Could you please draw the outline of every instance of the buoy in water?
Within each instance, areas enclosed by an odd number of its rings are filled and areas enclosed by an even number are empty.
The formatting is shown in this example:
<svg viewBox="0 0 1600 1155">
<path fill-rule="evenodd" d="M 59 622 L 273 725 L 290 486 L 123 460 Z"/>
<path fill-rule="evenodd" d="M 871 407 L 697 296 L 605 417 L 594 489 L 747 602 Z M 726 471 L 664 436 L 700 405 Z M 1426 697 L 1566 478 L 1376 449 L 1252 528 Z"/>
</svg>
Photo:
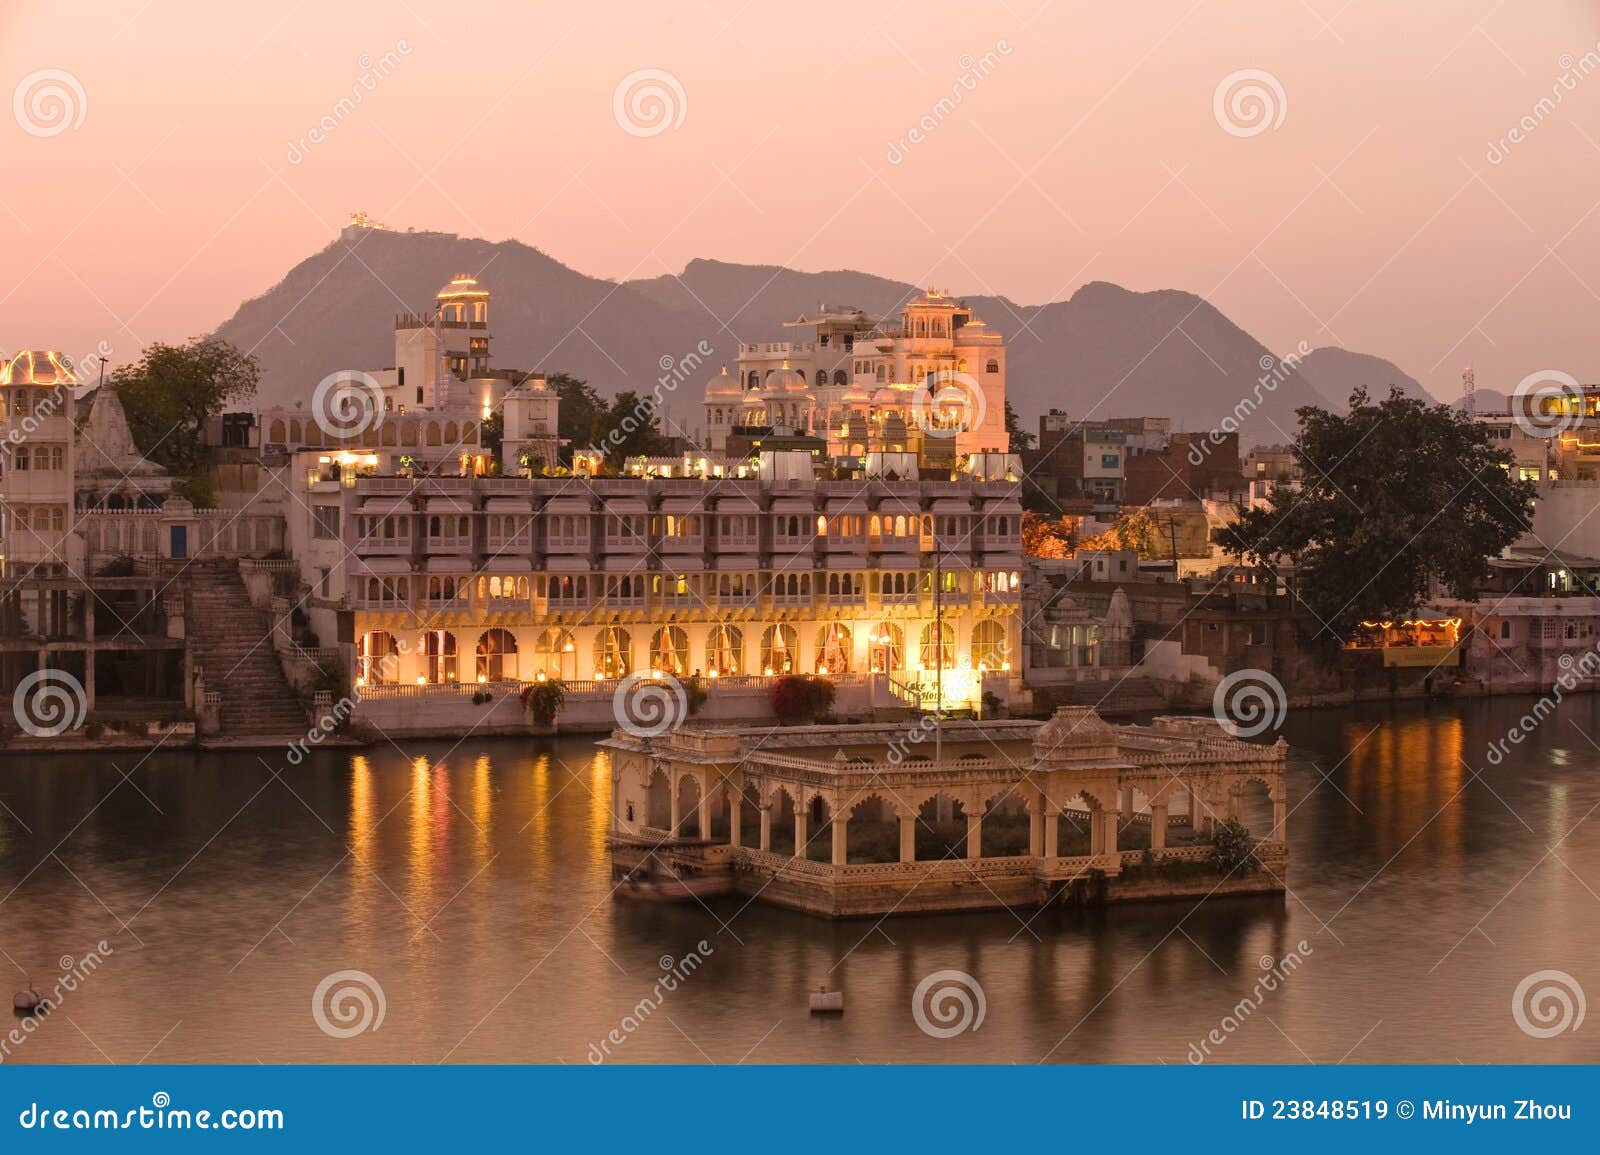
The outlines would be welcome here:
<svg viewBox="0 0 1600 1155">
<path fill-rule="evenodd" d="M 809 995 L 809 1009 L 811 1013 L 842 1013 L 844 1009 L 844 997 L 842 991 L 838 990 L 829 991 L 825 985 Z"/>
<path fill-rule="evenodd" d="M 25 1012 L 33 1012 L 45 1001 L 43 993 L 36 988 L 28 987 L 15 992 L 13 998 L 13 1006 L 14 1010 Z"/>
</svg>

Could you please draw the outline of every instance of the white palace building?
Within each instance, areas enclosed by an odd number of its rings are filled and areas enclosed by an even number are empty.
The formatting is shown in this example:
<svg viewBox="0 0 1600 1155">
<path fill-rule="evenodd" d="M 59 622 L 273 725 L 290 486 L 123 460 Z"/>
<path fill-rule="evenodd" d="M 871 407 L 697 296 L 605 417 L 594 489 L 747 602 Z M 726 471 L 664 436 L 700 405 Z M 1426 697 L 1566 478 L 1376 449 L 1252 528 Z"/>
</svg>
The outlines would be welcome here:
<svg viewBox="0 0 1600 1155">
<path fill-rule="evenodd" d="M 80 438 L 63 412 L 54 414 L 3 473 L 4 555 L 13 570 L 46 558 L 63 573 L 99 574 L 117 558 L 132 558 L 138 573 L 177 572 L 196 559 L 233 564 L 265 622 L 288 685 L 304 695 L 337 664 L 354 684 L 355 719 L 390 732 L 527 731 L 521 689 L 542 679 L 566 683 L 562 728 L 610 729 L 612 692 L 624 677 L 649 673 L 701 679 L 704 719 L 731 722 L 770 719 L 772 679 L 794 673 L 823 675 L 835 683 L 834 717 L 863 719 L 941 702 L 951 710 L 1024 709 L 1021 513 L 1013 459 L 1004 453 L 1004 344 L 957 301 L 929 292 L 889 325 L 852 310 L 825 310 L 808 345 L 743 346 L 733 393 L 708 409 L 709 446 L 636 476 L 594 477 L 557 468 L 559 396 L 542 375 L 491 366 L 489 291 L 465 275 L 444 285 L 429 312 L 396 319 L 394 365 L 348 376 L 359 405 L 330 421 L 313 382 L 300 403 L 220 419 L 216 509 L 198 510 L 170 496 L 170 480 L 151 474 L 120 426 L 103 493 L 80 493 L 105 432 L 91 424 Z M 70 372 L 44 352 L 6 367 L 12 391 L 58 385 Z M 800 444 L 732 445 L 730 432 L 790 429 Z M 480 425 L 497 409 L 504 415 L 501 445 L 486 448 Z M 227 698 L 214 673 L 203 693 L 188 685 L 185 700 Z M 966 391 L 938 400 L 947 379 Z M 106 417 L 121 417 L 105 389 Z"/>
<path fill-rule="evenodd" d="M 1002 339 L 960 302 L 931 290 L 907 304 L 897 318 L 877 319 L 854 307 L 822 307 L 815 317 L 800 316 L 786 325 L 812 330 L 811 340 L 740 344 L 736 374 L 723 373 L 708 384 L 704 404 L 707 446 L 722 451 L 740 434 L 755 436 L 780 432 L 823 437 L 830 457 L 854 457 L 944 449 L 958 460 L 976 454 L 1008 452 L 1005 424 L 1005 347 Z"/>
</svg>

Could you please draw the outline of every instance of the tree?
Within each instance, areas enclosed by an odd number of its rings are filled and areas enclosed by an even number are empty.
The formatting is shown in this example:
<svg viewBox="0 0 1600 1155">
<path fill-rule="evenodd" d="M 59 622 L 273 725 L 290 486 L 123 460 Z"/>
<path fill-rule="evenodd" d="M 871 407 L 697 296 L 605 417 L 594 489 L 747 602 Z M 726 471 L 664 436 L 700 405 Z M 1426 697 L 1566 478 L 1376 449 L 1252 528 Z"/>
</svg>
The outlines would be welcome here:
<svg viewBox="0 0 1600 1155">
<path fill-rule="evenodd" d="M 1429 405 L 1392 390 L 1387 400 L 1371 403 L 1365 388 L 1351 394 L 1349 413 L 1340 415 L 1312 405 L 1298 409 L 1300 428 L 1291 448 L 1302 473 L 1302 489 L 1275 488 L 1266 506 L 1243 511 L 1234 524 L 1218 532 L 1217 540 L 1231 551 L 1268 567 L 1283 557 L 1293 562 L 1296 596 L 1336 638 L 1343 639 L 1363 620 L 1399 620 L 1414 612 L 1438 584 L 1454 597 L 1472 599 L 1489 572 L 1489 561 L 1530 528 L 1534 484 L 1513 479 L 1513 454 L 1490 445 L 1488 429 L 1445 405 Z"/>
<path fill-rule="evenodd" d="M 479 443 L 483 452 L 492 456 L 498 458 L 503 447 L 504 425 L 504 411 L 497 408 L 489 416 L 482 419 L 479 425 Z"/>
<path fill-rule="evenodd" d="M 1021 533 L 1023 551 L 1026 556 L 1046 558 L 1064 558 L 1072 556 L 1074 549 L 1074 538 L 1080 519 L 1065 516 L 1051 517 L 1026 511 L 1022 516 Z"/>
<path fill-rule="evenodd" d="M 655 400 L 630 390 L 618 394 L 609 408 L 598 419 L 590 444 L 604 451 L 609 463 L 617 467 L 627 459 L 640 456 L 663 455 L 671 452 L 672 443 L 658 427 Z"/>
<path fill-rule="evenodd" d="M 548 377 L 547 383 L 559 396 L 558 437 L 572 447 L 583 449 L 590 446 L 598 417 L 606 411 L 606 403 L 586 381 L 558 371 Z"/>
<path fill-rule="evenodd" d="M 256 360 L 225 341 L 205 337 L 180 346 L 155 343 L 144 350 L 138 362 L 115 369 L 109 382 L 121 401 L 135 445 L 144 456 L 167 469 L 175 479 L 174 491 L 199 505 L 209 505 L 210 487 L 207 472 L 212 457 L 204 436 L 209 420 L 221 413 L 227 400 L 254 393 L 259 376 Z"/>
<path fill-rule="evenodd" d="M 1020 418 L 1008 398 L 1005 403 L 1005 428 L 1009 438 L 1008 450 L 1012 453 L 1020 453 L 1033 447 L 1035 437 L 1022 427 Z"/>
<path fill-rule="evenodd" d="M 1141 508 L 1119 519 L 1104 533 L 1078 541 L 1077 549 L 1081 551 L 1134 550 L 1141 560 L 1153 560 L 1171 553 L 1156 515 L 1147 508 Z"/>
</svg>

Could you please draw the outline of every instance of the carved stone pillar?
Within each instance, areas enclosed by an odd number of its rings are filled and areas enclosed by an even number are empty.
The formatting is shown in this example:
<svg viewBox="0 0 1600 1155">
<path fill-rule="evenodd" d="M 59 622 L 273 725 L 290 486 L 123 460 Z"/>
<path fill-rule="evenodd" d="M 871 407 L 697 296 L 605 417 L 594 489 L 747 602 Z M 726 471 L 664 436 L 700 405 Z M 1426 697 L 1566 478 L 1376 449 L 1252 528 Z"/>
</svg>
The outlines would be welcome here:
<svg viewBox="0 0 1600 1155">
<path fill-rule="evenodd" d="M 982 844 L 981 829 L 982 815 L 976 808 L 966 813 L 967 824 L 966 857 L 970 860 L 980 859 L 982 855 Z"/>
<path fill-rule="evenodd" d="M 1158 852 L 1165 849 L 1166 845 L 1168 813 L 1169 805 L 1165 800 L 1151 804 L 1150 845 L 1151 849 Z"/>
<path fill-rule="evenodd" d="M 899 861 L 903 863 L 910 863 L 915 861 L 915 837 L 917 817 L 913 815 L 900 815 L 898 819 L 899 825 Z"/>
</svg>

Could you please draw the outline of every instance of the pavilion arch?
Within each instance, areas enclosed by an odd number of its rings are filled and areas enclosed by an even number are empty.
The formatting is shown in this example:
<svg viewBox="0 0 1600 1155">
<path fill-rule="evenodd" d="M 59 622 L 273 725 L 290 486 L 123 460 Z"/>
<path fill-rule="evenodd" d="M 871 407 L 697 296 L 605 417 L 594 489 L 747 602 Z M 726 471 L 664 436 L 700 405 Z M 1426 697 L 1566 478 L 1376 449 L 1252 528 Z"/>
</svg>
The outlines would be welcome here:
<svg viewBox="0 0 1600 1155">
<path fill-rule="evenodd" d="M 799 812 L 804 819 L 805 842 L 802 849 L 797 849 L 796 855 L 817 862 L 828 863 L 832 861 L 832 824 L 835 806 L 834 801 L 815 788 L 805 791 L 805 799 Z M 799 838 L 799 823 L 797 822 L 797 838 Z"/>
<path fill-rule="evenodd" d="M 301 421 L 297 419 L 291 419 L 289 426 L 289 439 L 291 446 L 300 446 L 303 442 L 303 433 Z"/>
<path fill-rule="evenodd" d="M 409 447 L 415 447 L 418 443 L 418 429 L 416 420 L 402 420 L 400 427 L 400 441 L 402 446 Z"/>
<path fill-rule="evenodd" d="M 798 661 L 799 653 L 797 633 L 791 625 L 779 623 L 766 627 L 761 638 L 761 672 L 765 675 L 785 674 L 793 671 Z"/>
<path fill-rule="evenodd" d="M 1256 775 L 1244 775 L 1229 781 L 1225 817 L 1240 823 L 1258 840 L 1281 839 L 1281 833 L 1274 833 L 1276 823 L 1282 819 L 1277 812 L 1282 809 L 1281 792 L 1275 798 L 1272 784 L 1264 778 Z"/>
<path fill-rule="evenodd" d="M 643 824 L 655 830 L 669 831 L 671 827 L 672 792 L 667 773 L 659 764 L 651 767 L 645 791 L 645 811 Z"/>
<path fill-rule="evenodd" d="M 322 447 L 324 443 L 322 429 L 313 421 L 306 427 L 304 435 L 304 445 L 308 447 Z"/>
<path fill-rule="evenodd" d="M 888 621 L 879 623 L 869 638 L 869 666 L 873 672 L 893 673 L 905 670 L 906 662 L 905 631 L 899 624 Z"/>
<path fill-rule="evenodd" d="M 386 447 L 395 447 L 398 442 L 398 432 L 394 421 L 384 421 L 380 427 L 380 443 Z"/>
<path fill-rule="evenodd" d="M 619 626 L 605 626 L 596 632 L 593 649 L 595 675 L 598 680 L 625 678 L 631 671 L 631 638 L 627 630 Z"/>
<path fill-rule="evenodd" d="M 286 427 L 283 420 L 274 418 L 269 425 L 267 443 L 274 445 L 282 445 L 286 443 Z"/>
<path fill-rule="evenodd" d="M 481 633 L 476 646 L 476 675 L 479 681 L 495 682 L 516 680 L 518 676 L 517 645 L 516 638 L 510 631 L 496 627 Z"/>
<path fill-rule="evenodd" d="M 452 448 L 458 447 L 460 443 L 459 430 L 455 421 L 447 421 L 444 426 L 443 430 L 443 434 L 445 445 Z"/>
<path fill-rule="evenodd" d="M 575 640 L 570 630 L 552 626 L 541 631 L 535 636 L 533 649 L 534 677 L 542 673 L 547 678 L 569 680 L 577 678 L 577 656 Z"/>
<path fill-rule="evenodd" d="M 743 663 L 744 644 L 742 631 L 735 625 L 720 624 L 712 627 L 708 633 L 706 645 L 706 670 L 714 676 L 738 676 L 744 672 Z"/>
<path fill-rule="evenodd" d="M 973 628 L 971 642 L 971 659 L 973 667 L 984 670 L 999 670 L 1011 664 L 1004 623 L 997 618 L 986 618 L 976 623 Z"/>
<path fill-rule="evenodd" d="M 852 641 L 849 628 L 840 622 L 828 622 L 819 629 L 816 640 L 815 661 L 816 673 L 843 674 L 850 671 L 852 663 Z"/>
<path fill-rule="evenodd" d="M 941 791 L 925 797 L 917 806 L 915 845 L 917 861 L 932 861 L 964 858 L 967 854 L 967 810 L 963 800 L 950 793 Z"/>
<path fill-rule="evenodd" d="M 846 831 L 846 862 L 852 864 L 895 862 L 899 860 L 899 825 L 897 807 L 893 799 L 880 792 L 875 791 L 854 799 L 849 807 Z"/>
<path fill-rule="evenodd" d="M 774 853 L 793 857 L 795 853 L 795 843 L 797 804 L 795 796 L 786 786 L 776 785 L 767 794 L 766 803 L 770 808 L 770 827 L 769 850 Z"/>
<path fill-rule="evenodd" d="M 674 625 L 667 625 L 659 628 L 653 633 L 650 645 L 649 668 L 653 671 L 660 671 L 675 677 L 685 677 L 689 673 L 690 653 L 688 636 L 684 628 Z"/>
<path fill-rule="evenodd" d="M 985 799 L 981 823 L 981 856 L 985 858 L 1025 856 L 1031 853 L 1031 816 L 1024 791 L 1008 785 L 992 793 Z"/>
<path fill-rule="evenodd" d="M 699 811 L 702 792 L 698 776 L 692 773 L 683 773 L 678 775 L 676 786 L 679 819 L 677 825 L 671 832 L 675 838 L 698 838 L 709 835 L 709 831 L 700 830 Z"/>
<path fill-rule="evenodd" d="M 362 635 L 358 649 L 358 685 L 381 685 L 396 682 L 398 673 L 399 653 L 397 640 L 385 630 L 374 630 Z"/>
<path fill-rule="evenodd" d="M 442 443 L 440 424 L 436 421 L 431 420 L 426 423 L 425 430 L 425 441 L 427 446 L 440 446 Z"/>
</svg>

